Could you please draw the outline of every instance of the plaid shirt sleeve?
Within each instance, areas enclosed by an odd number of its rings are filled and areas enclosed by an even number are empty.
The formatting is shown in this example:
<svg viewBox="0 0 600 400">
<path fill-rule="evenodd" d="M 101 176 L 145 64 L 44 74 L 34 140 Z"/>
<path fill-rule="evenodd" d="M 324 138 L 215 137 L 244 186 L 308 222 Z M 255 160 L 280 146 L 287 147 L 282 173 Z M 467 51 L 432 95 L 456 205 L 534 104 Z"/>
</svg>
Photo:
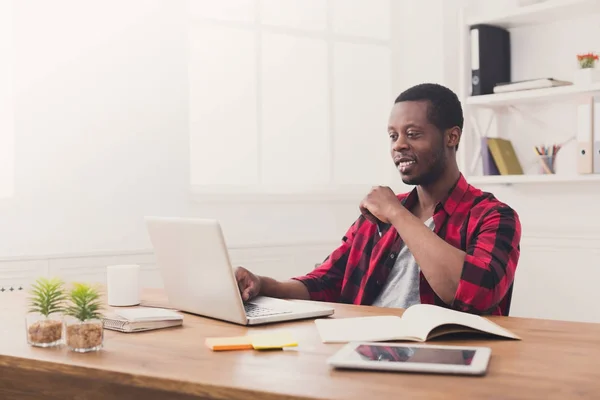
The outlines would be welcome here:
<svg viewBox="0 0 600 400">
<path fill-rule="evenodd" d="M 307 274 L 306 275 L 292 278 L 301 282 L 305 285 L 309 292 L 311 300 L 329 302 L 338 302 L 340 295 L 343 281 L 350 252 L 354 238 L 364 218 L 361 216 L 355 221 L 342 238 L 342 242 L 324 261 L 321 265 Z"/>
<path fill-rule="evenodd" d="M 520 244 L 521 228 L 519 218 L 516 212 L 506 205 L 502 205 L 489 210 L 480 222 L 479 228 L 474 233 L 467 245 L 466 254 L 461 277 L 455 296 L 452 307 L 461 311 L 477 314 L 485 314 L 498 305 L 510 289 L 513 282 L 520 253 Z"/>
</svg>

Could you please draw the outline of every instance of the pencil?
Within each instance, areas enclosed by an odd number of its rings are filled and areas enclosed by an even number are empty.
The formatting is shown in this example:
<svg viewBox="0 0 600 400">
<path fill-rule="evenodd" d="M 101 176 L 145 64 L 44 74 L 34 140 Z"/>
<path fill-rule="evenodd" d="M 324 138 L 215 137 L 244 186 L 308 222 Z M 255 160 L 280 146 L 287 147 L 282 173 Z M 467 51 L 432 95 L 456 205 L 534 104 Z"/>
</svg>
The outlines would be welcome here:
<svg viewBox="0 0 600 400">
<path fill-rule="evenodd" d="M 545 170 L 548 174 L 552 174 L 552 172 L 546 162 L 543 158 L 540 158 L 540 162 L 541 161 L 543 166 Z M 535 150 L 539 157 L 540 156 L 541 156 L 540 152 L 536 147 Z"/>
</svg>

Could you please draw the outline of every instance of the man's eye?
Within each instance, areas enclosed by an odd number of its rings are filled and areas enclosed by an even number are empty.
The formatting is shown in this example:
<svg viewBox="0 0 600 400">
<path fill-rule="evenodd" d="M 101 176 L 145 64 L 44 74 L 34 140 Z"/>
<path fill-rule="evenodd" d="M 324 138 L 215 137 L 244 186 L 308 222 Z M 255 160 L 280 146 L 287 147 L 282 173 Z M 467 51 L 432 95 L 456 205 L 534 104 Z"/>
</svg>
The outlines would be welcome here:
<svg viewBox="0 0 600 400">
<path fill-rule="evenodd" d="M 418 137 L 419 133 L 420 132 L 407 132 L 407 137 L 411 138 Z"/>
<path fill-rule="evenodd" d="M 398 138 L 398 134 L 396 133 L 390 133 L 389 135 L 390 139 L 395 140 Z"/>
</svg>

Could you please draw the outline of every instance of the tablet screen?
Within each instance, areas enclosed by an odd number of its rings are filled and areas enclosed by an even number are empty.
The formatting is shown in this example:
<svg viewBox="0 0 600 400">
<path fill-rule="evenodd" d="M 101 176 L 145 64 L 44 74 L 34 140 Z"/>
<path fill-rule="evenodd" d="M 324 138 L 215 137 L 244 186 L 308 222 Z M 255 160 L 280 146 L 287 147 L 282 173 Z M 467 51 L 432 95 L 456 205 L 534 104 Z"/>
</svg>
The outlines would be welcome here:
<svg viewBox="0 0 600 400">
<path fill-rule="evenodd" d="M 355 350 L 363 360 L 370 361 L 417 363 L 445 364 L 458 365 L 470 365 L 476 352 L 475 350 L 446 349 L 403 346 L 369 345 L 358 345 Z"/>
</svg>

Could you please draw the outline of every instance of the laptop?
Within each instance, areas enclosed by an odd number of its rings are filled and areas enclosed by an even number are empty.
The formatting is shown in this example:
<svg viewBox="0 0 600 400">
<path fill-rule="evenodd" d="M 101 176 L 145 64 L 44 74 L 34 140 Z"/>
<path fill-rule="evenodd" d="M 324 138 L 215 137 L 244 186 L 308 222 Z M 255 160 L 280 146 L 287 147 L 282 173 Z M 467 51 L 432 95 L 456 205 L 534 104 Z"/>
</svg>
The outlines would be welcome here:
<svg viewBox="0 0 600 400">
<path fill-rule="evenodd" d="M 243 325 L 254 325 L 293 320 L 328 316 L 334 313 L 334 308 L 314 304 L 314 302 L 292 301 L 263 296 L 256 297 L 247 302 L 242 300 L 219 221 L 212 219 L 145 217 L 146 224 L 170 306 L 181 311 Z"/>
</svg>

